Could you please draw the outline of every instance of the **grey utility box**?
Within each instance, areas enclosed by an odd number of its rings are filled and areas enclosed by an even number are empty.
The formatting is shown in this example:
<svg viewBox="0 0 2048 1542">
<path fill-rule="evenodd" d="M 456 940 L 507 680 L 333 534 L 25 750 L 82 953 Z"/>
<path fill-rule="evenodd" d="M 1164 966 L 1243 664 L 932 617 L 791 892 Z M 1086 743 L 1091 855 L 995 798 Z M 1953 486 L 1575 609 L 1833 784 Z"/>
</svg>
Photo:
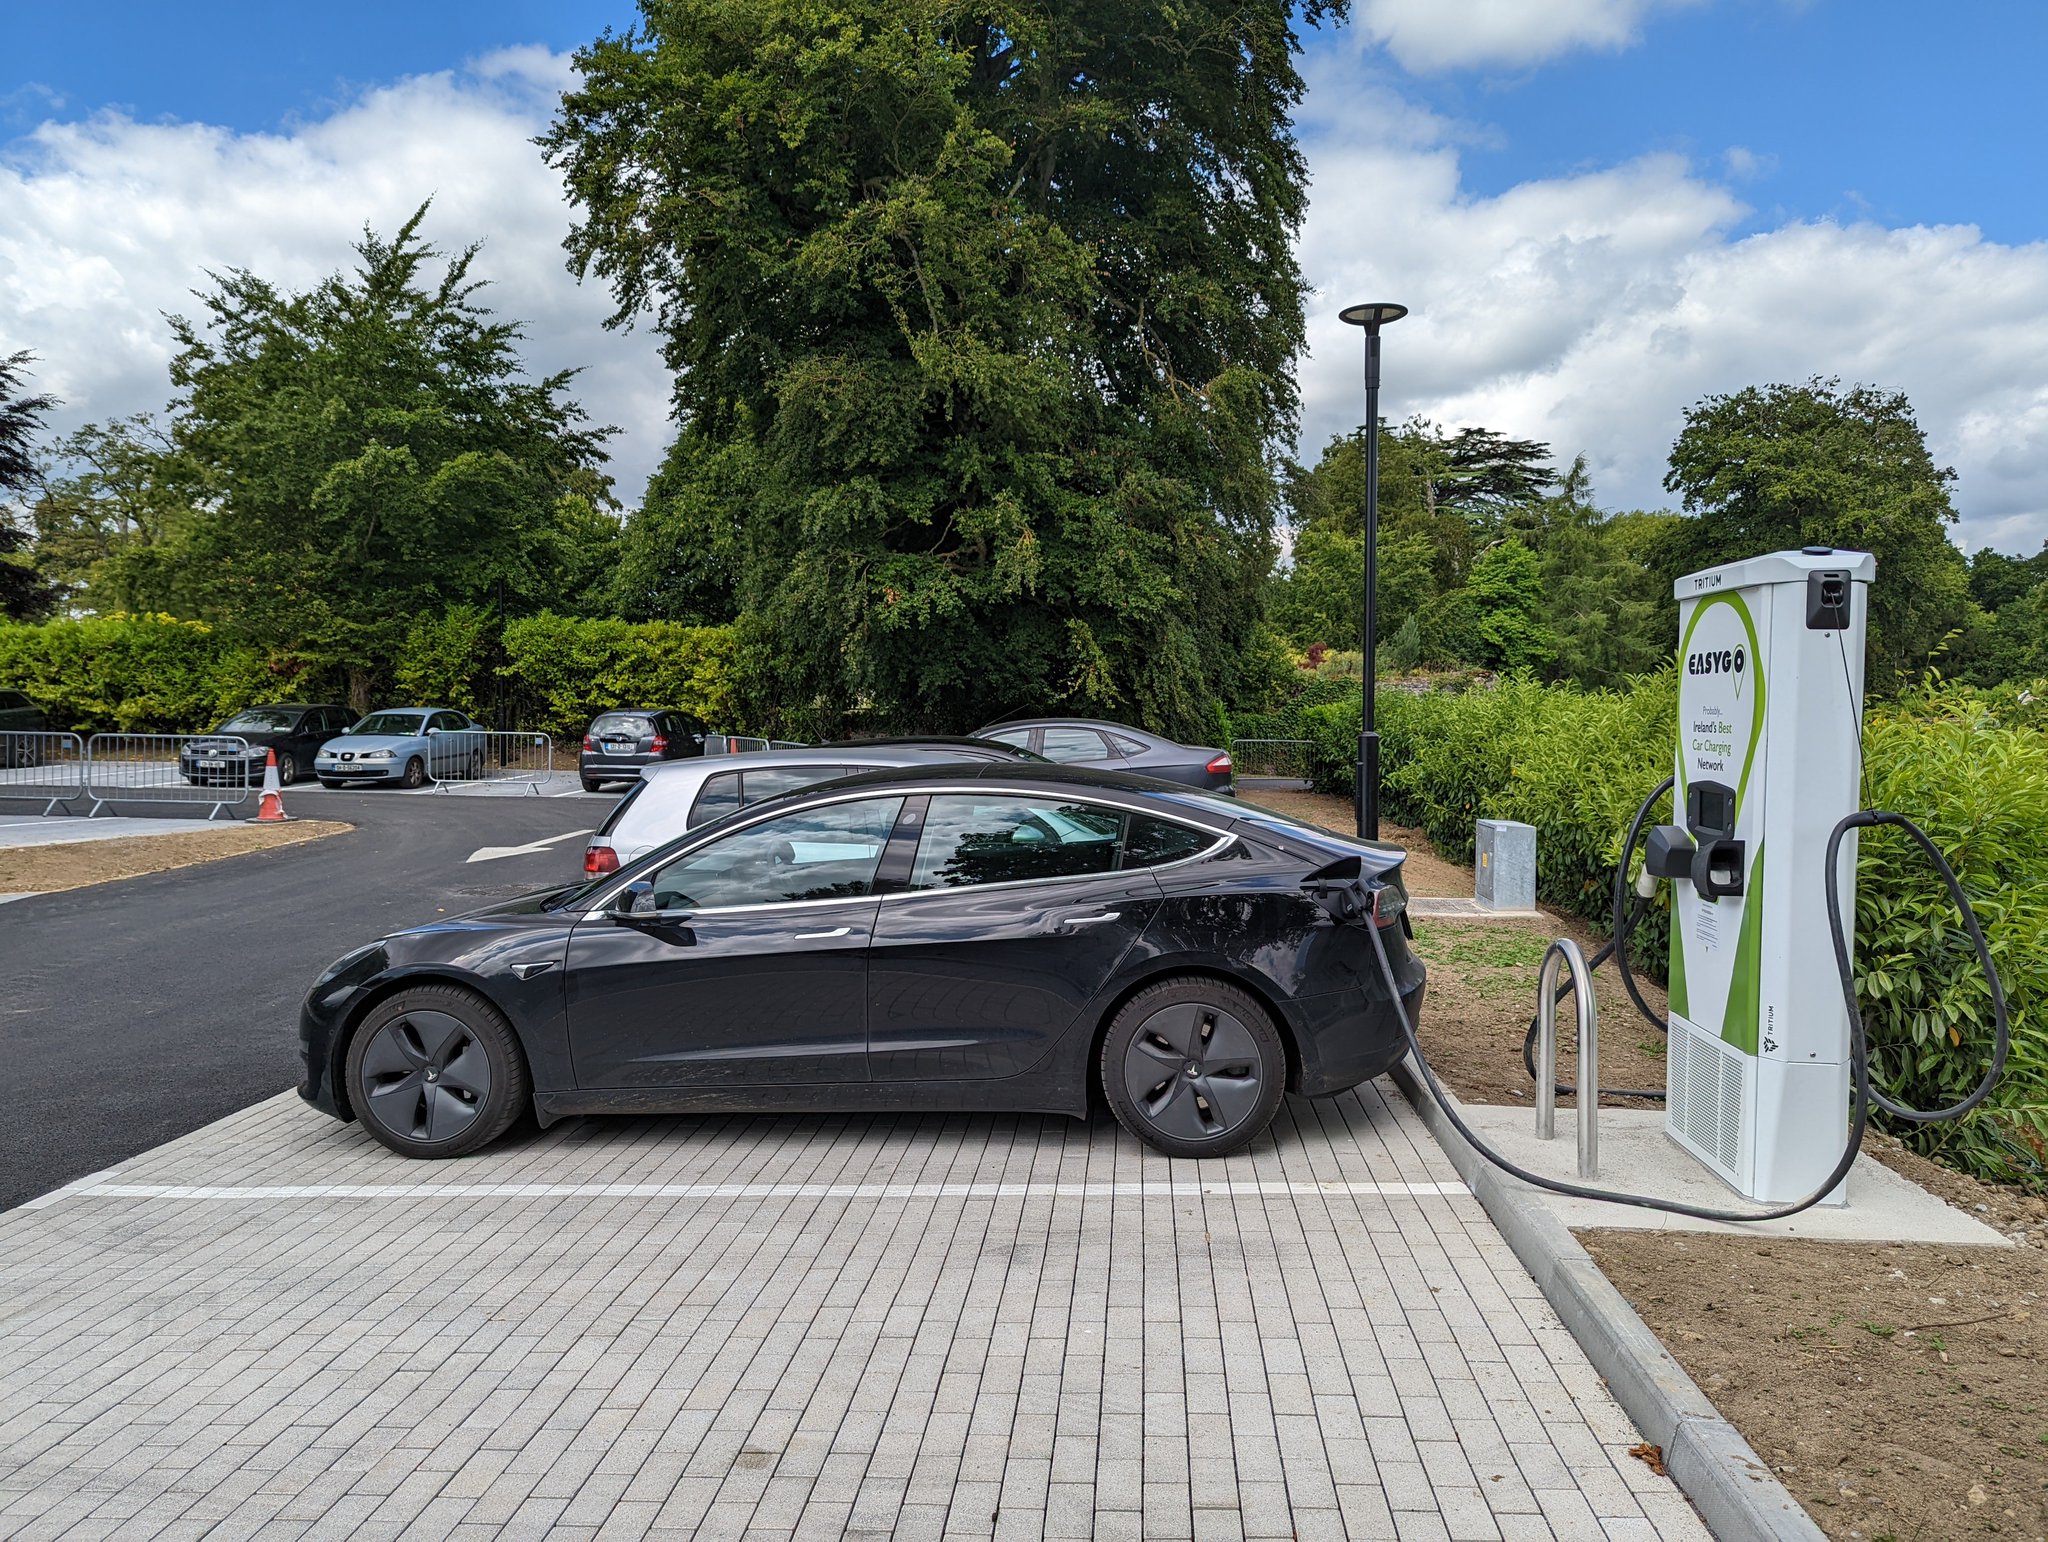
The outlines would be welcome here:
<svg viewBox="0 0 2048 1542">
<path fill-rule="evenodd" d="M 1536 832 L 1532 825 L 1512 821 L 1481 819 L 1476 824 L 1475 899 L 1486 908 L 1505 911 L 1535 910 L 1536 860 Z"/>
</svg>

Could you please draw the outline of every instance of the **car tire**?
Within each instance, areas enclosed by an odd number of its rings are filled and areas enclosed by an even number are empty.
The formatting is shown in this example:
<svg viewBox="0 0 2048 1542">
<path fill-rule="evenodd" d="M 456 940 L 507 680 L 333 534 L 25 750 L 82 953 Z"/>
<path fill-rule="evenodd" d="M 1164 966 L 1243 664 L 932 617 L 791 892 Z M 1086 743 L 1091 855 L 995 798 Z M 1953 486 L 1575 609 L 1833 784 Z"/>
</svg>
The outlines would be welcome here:
<svg viewBox="0 0 2048 1542">
<path fill-rule="evenodd" d="M 452 1158 L 474 1152 L 500 1137 L 531 1103 L 530 1078 L 521 1048 L 508 1020 L 488 1001 L 463 987 L 437 984 L 408 988 L 377 1004 L 355 1033 L 346 1056 L 345 1083 L 352 1108 L 366 1131 L 392 1151 L 416 1159 Z"/>
<path fill-rule="evenodd" d="M 277 757 L 277 769 L 280 786 L 287 787 L 292 785 L 298 780 L 298 769 L 295 756 L 288 752 L 280 752 Z"/>
<path fill-rule="evenodd" d="M 324 777 L 318 779 L 321 786 L 326 789 L 331 790 L 340 790 L 344 785 L 341 781 L 329 779 Z"/>
<path fill-rule="evenodd" d="M 587 793 L 600 793 L 605 785 L 603 781 L 584 777 L 581 781 L 582 790 Z"/>
<path fill-rule="evenodd" d="M 1105 1034 L 1100 1061 L 1101 1085 L 1113 1113 L 1124 1129 L 1168 1156 L 1199 1158 L 1226 1156 L 1246 1147 L 1268 1128 L 1285 1094 L 1287 1060 L 1281 1035 L 1267 1010 L 1244 990 L 1209 977 L 1179 976 L 1143 988 L 1119 1010 Z"/>
<path fill-rule="evenodd" d="M 407 789 L 416 789 L 424 785 L 427 778 L 425 765 L 421 757 L 413 756 L 408 760 L 403 774 L 402 785 Z"/>
</svg>

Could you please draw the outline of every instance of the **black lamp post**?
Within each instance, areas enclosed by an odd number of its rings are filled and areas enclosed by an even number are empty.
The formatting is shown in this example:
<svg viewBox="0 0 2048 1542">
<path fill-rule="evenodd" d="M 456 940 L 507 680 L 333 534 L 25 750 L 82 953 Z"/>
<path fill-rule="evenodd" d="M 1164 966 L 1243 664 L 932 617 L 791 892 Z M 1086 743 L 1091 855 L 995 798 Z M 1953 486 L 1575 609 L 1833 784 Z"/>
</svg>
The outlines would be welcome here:
<svg viewBox="0 0 2048 1542">
<path fill-rule="evenodd" d="M 1378 440 L 1381 328 L 1408 314 L 1406 306 L 1384 302 L 1353 305 L 1340 312 L 1341 321 L 1364 328 L 1366 344 L 1364 371 L 1366 492 L 1364 516 L 1364 559 L 1362 637 L 1363 669 L 1363 710 L 1356 771 L 1355 810 L 1359 837 L 1378 839 L 1378 739 L 1375 715 L 1376 668 Z"/>
</svg>

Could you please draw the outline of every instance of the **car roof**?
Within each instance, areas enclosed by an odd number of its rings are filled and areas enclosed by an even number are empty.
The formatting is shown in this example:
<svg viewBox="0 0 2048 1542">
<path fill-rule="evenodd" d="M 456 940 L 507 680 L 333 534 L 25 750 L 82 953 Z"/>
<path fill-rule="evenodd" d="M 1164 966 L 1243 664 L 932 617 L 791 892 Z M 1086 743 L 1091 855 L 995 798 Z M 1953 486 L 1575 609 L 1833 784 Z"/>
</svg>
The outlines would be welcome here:
<svg viewBox="0 0 2048 1542">
<path fill-rule="evenodd" d="M 989 757 L 1005 760 L 1033 759 L 1030 751 L 1003 742 L 974 736 L 930 735 L 849 739 L 829 742 L 814 747 L 821 749 L 881 749 L 892 748 L 941 750 L 955 748 L 981 750 Z"/>
<path fill-rule="evenodd" d="M 644 716 L 669 715 L 690 717 L 694 715 L 680 709 L 671 707 L 617 706 L 596 711 L 591 720 L 613 715 L 640 715 Z"/>
<path fill-rule="evenodd" d="M 1147 730 L 1121 722 L 1072 716 L 1051 715 L 1008 719 L 989 725 L 981 732 L 985 733 L 997 729 L 1030 728 L 1060 726 L 1081 727 L 1118 732 L 1155 742 L 1170 742 Z"/>
<path fill-rule="evenodd" d="M 337 710 L 352 711 L 352 709 L 337 703 L 305 702 L 261 702 L 247 705 L 237 711 L 288 710 L 297 711 L 314 710 Z"/>
<path fill-rule="evenodd" d="M 956 767 L 983 761 L 966 761 L 941 749 L 906 746 L 865 747 L 842 745 L 710 755 L 646 766 L 641 773 L 643 780 L 664 780 L 723 771 L 841 763 L 853 758 L 871 762 L 879 769 L 933 765 Z"/>
</svg>

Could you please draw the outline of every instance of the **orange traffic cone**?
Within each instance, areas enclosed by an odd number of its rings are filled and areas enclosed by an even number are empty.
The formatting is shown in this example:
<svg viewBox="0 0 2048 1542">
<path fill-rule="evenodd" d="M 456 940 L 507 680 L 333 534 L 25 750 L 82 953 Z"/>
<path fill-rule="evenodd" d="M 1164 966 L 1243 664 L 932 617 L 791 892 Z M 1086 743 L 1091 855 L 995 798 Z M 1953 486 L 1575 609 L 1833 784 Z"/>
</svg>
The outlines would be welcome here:
<svg viewBox="0 0 2048 1542">
<path fill-rule="evenodd" d="M 291 819 L 284 810 L 278 773 L 275 748 L 268 751 L 266 770 L 257 813 L 255 817 L 257 822 L 282 822 Z"/>
</svg>

